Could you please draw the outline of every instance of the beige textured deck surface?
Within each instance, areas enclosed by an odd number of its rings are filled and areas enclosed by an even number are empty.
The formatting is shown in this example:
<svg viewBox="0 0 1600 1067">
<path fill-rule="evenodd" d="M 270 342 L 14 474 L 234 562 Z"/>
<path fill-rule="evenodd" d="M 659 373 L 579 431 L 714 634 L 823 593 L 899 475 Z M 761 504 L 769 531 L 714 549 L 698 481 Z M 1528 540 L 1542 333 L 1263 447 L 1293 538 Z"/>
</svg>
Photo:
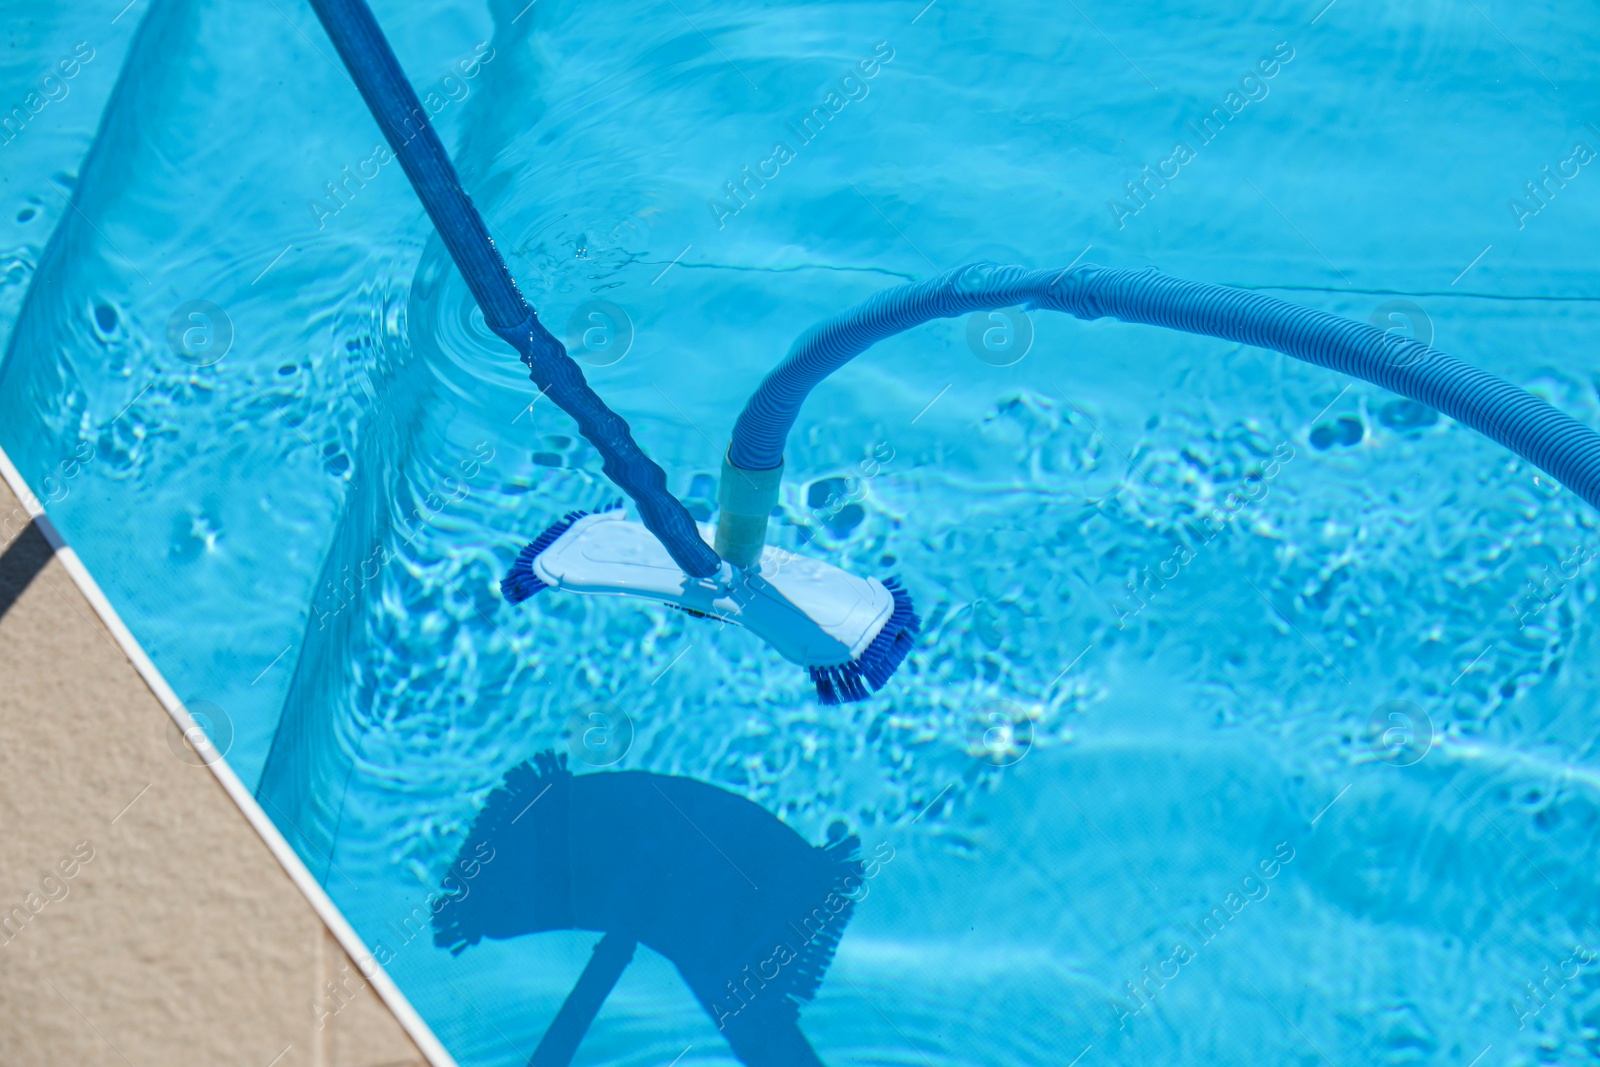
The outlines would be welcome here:
<svg viewBox="0 0 1600 1067">
<path fill-rule="evenodd" d="M 0 1006 L 0 1061 L 5 1067 L 235 1065 L 250 1067 L 369 1067 L 422 1064 L 422 1058 L 208 769 L 176 756 L 177 728 L 105 630 L 58 560 L 51 560 L 0 618 Z M 1 481 L 0 553 L 11 547 L 26 518 Z M 31 546 L 24 543 L 0 571 L 0 605 L 5 602 Z M 316 1003 L 343 1009 L 319 1020 Z"/>
</svg>

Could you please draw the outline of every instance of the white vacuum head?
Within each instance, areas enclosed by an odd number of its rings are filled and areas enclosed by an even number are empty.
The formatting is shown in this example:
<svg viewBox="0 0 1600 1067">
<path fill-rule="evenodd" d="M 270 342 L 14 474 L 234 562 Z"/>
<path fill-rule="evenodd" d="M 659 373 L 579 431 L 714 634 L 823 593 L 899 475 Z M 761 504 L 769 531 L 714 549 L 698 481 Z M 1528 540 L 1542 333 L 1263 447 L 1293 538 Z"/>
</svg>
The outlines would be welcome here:
<svg viewBox="0 0 1600 1067">
<path fill-rule="evenodd" d="M 626 520 L 619 511 L 592 514 L 573 512 L 524 549 L 501 586 L 508 601 L 517 603 L 547 588 L 592 595 L 628 596 L 661 602 L 690 613 L 737 624 L 757 634 L 785 658 L 807 669 L 824 704 L 864 699 L 886 682 L 909 650 L 920 623 L 905 591 L 893 580 L 862 579 L 821 561 L 766 546 L 756 567 L 738 569 L 725 562 L 719 574 L 702 580 L 683 573 L 647 528 Z"/>
</svg>

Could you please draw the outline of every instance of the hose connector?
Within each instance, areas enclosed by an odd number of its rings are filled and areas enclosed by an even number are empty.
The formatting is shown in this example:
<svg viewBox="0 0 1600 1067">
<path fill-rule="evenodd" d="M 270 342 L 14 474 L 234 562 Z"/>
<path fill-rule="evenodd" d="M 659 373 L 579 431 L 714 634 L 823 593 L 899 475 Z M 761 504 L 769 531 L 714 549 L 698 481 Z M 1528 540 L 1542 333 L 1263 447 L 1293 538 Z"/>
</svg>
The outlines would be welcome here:
<svg viewBox="0 0 1600 1067">
<path fill-rule="evenodd" d="M 718 491 L 719 514 L 714 543 L 715 550 L 722 559 L 736 567 L 750 568 L 758 562 L 763 551 L 768 520 L 778 501 L 784 464 L 765 470 L 746 470 L 735 466 L 725 453 L 723 460 Z"/>
</svg>

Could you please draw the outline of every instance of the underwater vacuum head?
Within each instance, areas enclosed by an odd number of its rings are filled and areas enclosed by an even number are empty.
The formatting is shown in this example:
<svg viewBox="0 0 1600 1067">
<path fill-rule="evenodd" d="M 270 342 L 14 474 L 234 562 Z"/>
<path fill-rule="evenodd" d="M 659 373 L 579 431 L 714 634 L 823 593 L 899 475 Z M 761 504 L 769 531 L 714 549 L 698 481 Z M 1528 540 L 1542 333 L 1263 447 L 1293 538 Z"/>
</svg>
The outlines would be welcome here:
<svg viewBox="0 0 1600 1067">
<path fill-rule="evenodd" d="M 618 510 L 595 513 L 571 512 L 523 549 L 500 586 L 507 600 L 516 604 L 547 588 L 594 595 L 628 596 L 660 602 L 693 615 L 736 624 L 755 632 L 785 658 L 807 669 L 821 702 L 830 705 L 865 699 L 885 684 L 908 653 L 921 624 L 908 595 L 894 579 L 859 578 L 826 563 L 766 546 L 753 567 L 735 567 L 725 562 L 718 574 L 695 579 L 681 570 L 645 526 L 626 520 Z"/>
</svg>

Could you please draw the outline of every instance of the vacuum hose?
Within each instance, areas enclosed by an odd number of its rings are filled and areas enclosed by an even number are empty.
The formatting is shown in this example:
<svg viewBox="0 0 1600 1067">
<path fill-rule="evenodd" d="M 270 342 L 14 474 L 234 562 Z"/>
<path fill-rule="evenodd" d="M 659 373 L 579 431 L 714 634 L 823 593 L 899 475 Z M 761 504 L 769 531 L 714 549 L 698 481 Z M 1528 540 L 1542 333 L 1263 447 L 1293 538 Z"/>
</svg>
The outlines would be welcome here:
<svg viewBox="0 0 1600 1067">
<path fill-rule="evenodd" d="M 1420 343 L 1349 320 L 1244 290 L 1171 278 L 1155 270 L 1117 270 L 1086 265 L 1059 272 L 980 264 L 958 268 L 934 279 L 887 290 L 808 331 L 764 380 L 739 417 L 725 458 L 722 490 L 730 520 L 717 536 L 722 555 L 742 567 L 758 559 L 766 528 L 763 513 L 775 505 L 786 438 L 808 393 L 829 374 L 878 341 L 935 318 L 1019 305 L 1067 312 L 1085 320 L 1108 316 L 1262 347 L 1369 381 L 1442 412 L 1522 456 L 1596 507 L 1600 507 L 1600 436 L 1526 391 Z M 310 0 L 316 12 L 494 332 L 519 352 L 535 383 L 578 423 L 580 431 L 601 454 L 605 474 L 636 502 L 642 521 L 688 575 L 707 578 L 720 570 L 719 554 L 704 543 L 688 511 L 666 489 L 664 472 L 634 443 L 627 425 L 588 386 L 580 369 L 523 298 L 364 0 Z"/>
<path fill-rule="evenodd" d="M 1401 338 L 1368 325 L 1245 290 L 1172 278 L 1154 269 L 1126 270 L 1084 265 L 1063 272 L 975 263 L 935 278 L 886 290 L 802 334 L 782 363 L 768 374 L 737 419 L 726 463 L 739 471 L 781 469 L 785 441 L 809 392 L 832 372 L 875 343 L 930 320 L 1019 305 L 1065 312 L 1085 320 L 1109 317 L 1203 335 L 1272 350 L 1373 383 L 1439 411 L 1515 452 L 1600 509 L 1600 435 L 1532 394 L 1417 341 Z"/>
</svg>

